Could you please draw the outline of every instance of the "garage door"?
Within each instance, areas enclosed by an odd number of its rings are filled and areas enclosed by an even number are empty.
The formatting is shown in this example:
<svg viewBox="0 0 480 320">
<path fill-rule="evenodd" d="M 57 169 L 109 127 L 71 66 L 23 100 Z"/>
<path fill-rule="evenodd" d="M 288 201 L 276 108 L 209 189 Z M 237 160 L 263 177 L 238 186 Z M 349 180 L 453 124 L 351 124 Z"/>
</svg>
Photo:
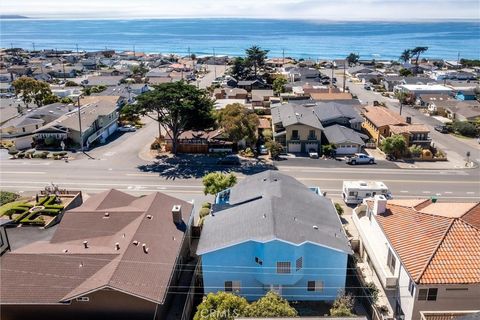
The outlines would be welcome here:
<svg viewBox="0 0 480 320">
<path fill-rule="evenodd" d="M 301 151 L 301 144 L 299 143 L 289 143 L 288 146 L 288 152 L 291 153 L 300 153 Z"/>
<path fill-rule="evenodd" d="M 318 151 L 318 143 L 306 143 L 305 146 L 305 151 L 308 152 L 309 152 L 310 149 L 315 149 L 313 150 Z"/>
<path fill-rule="evenodd" d="M 338 155 L 346 155 L 353 154 L 358 152 L 358 146 L 354 145 L 343 145 L 341 146 L 337 146 L 336 153 Z"/>
</svg>

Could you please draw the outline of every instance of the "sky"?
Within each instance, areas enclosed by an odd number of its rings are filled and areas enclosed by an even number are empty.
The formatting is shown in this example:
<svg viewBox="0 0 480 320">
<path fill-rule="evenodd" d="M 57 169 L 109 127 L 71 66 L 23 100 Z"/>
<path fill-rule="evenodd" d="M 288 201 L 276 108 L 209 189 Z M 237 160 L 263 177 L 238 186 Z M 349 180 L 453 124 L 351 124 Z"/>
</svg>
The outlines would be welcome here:
<svg viewBox="0 0 480 320">
<path fill-rule="evenodd" d="M 17 14 L 35 18 L 65 18 L 74 19 L 97 18 L 123 18 L 127 19 L 140 18 L 261 18 L 285 19 L 322 20 L 382 20 L 393 21 L 446 20 L 473 20 L 480 21 L 480 0 L 474 0 L 1 0 L 0 5 L 0 13 L 5 14 Z"/>
</svg>

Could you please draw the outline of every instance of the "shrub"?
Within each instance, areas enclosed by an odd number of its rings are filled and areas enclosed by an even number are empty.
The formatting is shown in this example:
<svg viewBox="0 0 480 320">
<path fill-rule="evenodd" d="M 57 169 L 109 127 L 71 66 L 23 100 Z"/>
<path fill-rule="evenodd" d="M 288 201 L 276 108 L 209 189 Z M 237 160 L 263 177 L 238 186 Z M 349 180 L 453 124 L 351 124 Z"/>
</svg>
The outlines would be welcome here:
<svg viewBox="0 0 480 320">
<path fill-rule="evenodd" d="M 475 137 L 477 133 L 477 130 L 474 124 L 467 121 L 455 121 L 452 126 L 454 130 L 455 131 L 464 136 L 471 137 Z"/>
<path fill-rule="evenodd" d="M 150 149 L 153 150 L 160 150 L 161 148 L 161 144 L 160 139 L 156 138 L 154 142 L 151 144 Z"/>
<path fill-rule="evenodd" d="M 8 154 L 13 156 L 19 153 L 19 152 L 15 147 L 11 147 L 8 151 Z"/>
<path fill-rule="evenodd" d="M 19 197 L 19 195 L 15 193 L 6 191 L 0 191 L 0 205 L 4 205 L 4 204 L 12 202 L 18 199 Z"/>
<path fill-rule="evenodd" d="M 210 214 L 210 209 L 208 208 L 201 208 L 199 212 L 200 219 L 201 218 L 202 218 Z"/>
<path fill-rule="evenodd" d="M 58 215 L 61 210 L 57 209 L 56 209 L 47 208 L 43 209 L 37 212 L 39 213 L 50 216 L 54 216 Z"/>
<path fill-rule="evenodd" d="M 331 309 L 330 310 L 330 315 L 334 317 L 347 317 L 352 316 L 354 315 L 352 311 L 354 303 L 353 298 L 350 294 L 346 294 L 342 291 L 337 297 L 333 304 Z"/>
<path fill-rule="evenodd" d="M 245 150 L 241 151 L 241 154 L 242 156 L 251 158 L 254 157 L 254 153 L 252 149 L 250 148 L 246 148 Z"/>
<path fill-rule="evenodd" d="M 23 159 L 25 157 L 25 153 L 21 152 L 17 154 L 16 157 L 20 159 Z"/>
<path fill-rule="evenodd" d="M 202 204 L 202 208 L 206 208 L 211 209 L 212 204 L 209 202 L 205 202 Z"/>
<path fill-rule="evenodd" d="M 371 298 L 372 302 L 375 304 L 378 300 L 379 290 L 373 282 L 368 282 L 370 283 L 367 283 L 365 288 L 367 296 Z"/>
<path fill-rule="evenodd" d="M 417 158 L 421 155 L 422 151 L 422 148 L 420 146 L 416 145 L 413 145 L 409 147 L 409 151 L 412 157 L 416 157 Z"/>
<path fill-rule="evenodd" d="M 344 210 L 342 206 L 338 203 L 333 204 L 335 205 L 335 208 L 337 212 L 337 214 L 341 216 L 344 212 Z"/>
<path fill-rule="evenodd" d="M 283 148 L 281 144 L 275 141 L 267 141 L 266 146 L 266 147 L 269 151 L 272 159 L 277 159 L 282 152 L 283 152 Z"/>
</svg>

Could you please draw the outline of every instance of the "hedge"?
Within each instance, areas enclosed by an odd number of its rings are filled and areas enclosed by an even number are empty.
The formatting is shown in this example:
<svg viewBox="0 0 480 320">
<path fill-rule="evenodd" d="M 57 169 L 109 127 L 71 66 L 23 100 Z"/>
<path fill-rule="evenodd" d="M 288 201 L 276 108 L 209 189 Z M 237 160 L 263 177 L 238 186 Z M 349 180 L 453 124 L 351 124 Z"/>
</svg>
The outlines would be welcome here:
<svg viewBox="0 0 480 320">
<path fill-rule="evenodd" d="M 211 209 L 212 204 L 209 202 L 205 202 L 202 204 L 202 208 L 206 208 Z"/>
</svg>

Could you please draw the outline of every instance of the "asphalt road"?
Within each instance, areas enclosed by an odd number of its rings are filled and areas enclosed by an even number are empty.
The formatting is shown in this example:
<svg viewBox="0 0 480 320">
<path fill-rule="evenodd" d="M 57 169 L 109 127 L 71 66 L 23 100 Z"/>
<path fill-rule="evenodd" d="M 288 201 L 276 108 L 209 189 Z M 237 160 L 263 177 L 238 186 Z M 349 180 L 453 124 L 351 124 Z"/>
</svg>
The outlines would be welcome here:
<svg viewBox="0 0 480 320">
<path fill-rule="evenodd" d="M 151 161 L 142 160 L 138 155 L 157 133 L 158 127 L 155 122 L 151 122 L 135 133 L 125 133 L 107 145 L 99 147 L 89 152 L 90 158 L 81 154 L 76 154 L 77 159 L 66 163 L 62 161 L 34 159 L 22 160 L 10 160 L 3 149 L 0 157 L 1 179 L 0 186 L 2 190 L 9 190 L 19 192 L 34 193 L 52 182 L 63 188 L 82 190 L 87 193 L 94 193 L 113 188 L 137 194 L 145 194 L 156 191 L 165 192 L 185 199 L 200 198 L 203 194 L 200 177 L 207 172 L 220 170 L 236 172 L 240 180 L 247 175 L 266 169 L 266 167 L 229 168 L 212 166 L 207 167 L 187 165 L 188 163 L 176 162 L 160 166 Z M 436 196 L 453 201 L 472 201 L 480 199 L 480 169 L 454 170 L 436 170 L 402 169 L 377 166 L 348 166 L 344 164 L 337 166 L 325 166 L 324 160 L 305 159 L 305 163 L 282 161 L 276 163 L 278 170 L 298 179 L 308 186 L 318 186 L 330 196 L 337 199 L 340 195 L 343 180 L 381 180 L 389 186 L 395 197 L 399 198 Z"/>
</svg>

